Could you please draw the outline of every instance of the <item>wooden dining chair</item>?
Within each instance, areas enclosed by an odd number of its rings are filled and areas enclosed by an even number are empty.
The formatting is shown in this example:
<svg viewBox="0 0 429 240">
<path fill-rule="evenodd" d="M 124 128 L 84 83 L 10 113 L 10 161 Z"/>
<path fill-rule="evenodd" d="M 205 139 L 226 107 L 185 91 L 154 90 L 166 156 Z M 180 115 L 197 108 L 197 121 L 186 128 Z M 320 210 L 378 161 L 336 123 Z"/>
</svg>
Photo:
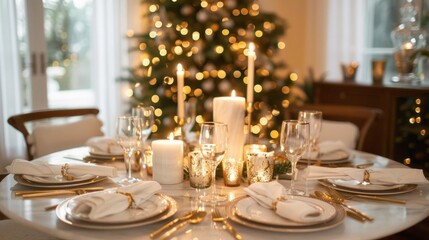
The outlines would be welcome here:
<svg viewBox="0 0 429 240">
<path fill-rule="evenodd" d="M 82 108 L 78 109 L 56 109 L 42 110 L 15 115 L 8 118 L 8 123 L 17 130 L 22 133 L 26 144 L 28 160 L 57 151 L 63 150 L 69 148 L 83 146 L 87 140 L 91 137 L 104 135 L 101 129 L 102 123 L 97 117 L 99 110 L 95 108 Z"/>
<path fill-rule="evenodd" d="M 365 143 L 368 139 L 368 132 L 375 122 L 381 117 L 382 113 L 380 109 L 364 107 L 344 105 L 313 104 L 307 104 L 300 106 L 295 106 L 291 105 L 286 111 L 285 119 L 297 119 L 299 111 L 304 110 L 313 110 L 322 111 L 323 119 L 327 120 L 343 122 L 348 122 L 352 123 L 357 126 L 359 130 L 359 134 L 356 143 L 355 149 L 360 150 L 364 150 Z"/>
</svg>

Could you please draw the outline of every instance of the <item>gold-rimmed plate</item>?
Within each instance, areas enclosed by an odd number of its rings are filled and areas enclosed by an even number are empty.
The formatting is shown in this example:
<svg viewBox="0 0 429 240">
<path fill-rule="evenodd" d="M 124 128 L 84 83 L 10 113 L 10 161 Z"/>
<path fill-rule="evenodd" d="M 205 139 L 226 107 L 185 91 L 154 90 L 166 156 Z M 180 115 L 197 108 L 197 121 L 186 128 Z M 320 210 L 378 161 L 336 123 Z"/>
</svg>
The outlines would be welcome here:
<svg viewBox="0 0 429 240">
<path fill-rule="evenodd" d="M 336 211 L 334 206 L 326 202 L 317 199 L 301 196 L 292 196 L 293 200 L 302 201 L 312 206 L 320 211 L 320 215 L 317 221 L 311 222 L 296 222 L 279 216 L 275 212 L 260 205 L 250 197 L 244 198 L 238 201 L 234 209 L 236 214 L 240 217 L 247 220 L 252 222 L 276 226 L 286 226 L 284 227 L 293 226 L 295 227 L 300 226 L 306 226 L 313 225 L 328 221 L 335 217 Z M 290 200 L 287 197 L 286 201 Z"/>
<path fill-rule="evenodd" d="M 335 209 L 335 216 L 330 220 L 321 223 L 308 226 L 278 226 L 267 224 L 258 223 L 251 221 L 249 221 L 244 218 L 242 218 L 237 214 L 235 209 L 237 202 L 244 198 L 248 197 L 246 196 L 240 197 L 227 204 L 226 207 L 227 213 L 229 218 L 233 221 L 244 226 L 256 229 L 278 232 L 289 232 L 293 233 L 304 232 L 312 232 L 324 230 L 333 228 L 339 225 L 344 221 L 346 214 L 345 210 L 340 206 L 336 205 L 332 205 Z"/>
<path fill-rule="evenodd" d="M 23 174 L 21 175 L 24 180 L 29 181 L 34 183 L 45 184 L 68 184 L 89 181 L 95 178 L 96 176 L 88 174 L 86 175 L 75 177 L 71 180 L 69 180 L 65 179 L 62 175 L 43 177 Z"/>
<path fill-rule="evenodd" d="M 142 226 L 155 223 L 166 219 L 174 215 L 178 210 L 177 206 L 177 202 L 172 198 L 166 195 L 161 195 L 168 203 L 168 207 L 166 211 L 160 214 L 144 220 L 127 223 L 118 224 L 116 223 L 96 223 L 84 221 L 77 220 L 70 217 L 67 213 L 67 205 L 70 199 L 66 199 L 57 206 L 56 210 L 56 214 L 59 220 L 68 225 L 85 228 L 92 229 L 103 229 L 107 230 L 116 229 L 122 229 Z"/>
<path fill-rule="evenodd" d="M 78 203 L 83 198 L 91 197 L 91 195 L 106 194 L 110 194 L 105 191 L 101 192 L 88 193 L 83 195 L 77 196 L 69 200 L 66 209 L 67 214 L 74 220 L 84 221 L 92 223 L 109 224 L 123 224 L 146 220 L 153 217 L 161 214 L 165 212 L 169 207 L 169 203 L 163 196 L 156 194 L 151 197 L 144 202 L 137 208 L 129 208 L 119 213 L 110 215 L 97 219 L 89 219 L 88 214 L 78 213 L 74 213 L 73 209 Z M 115 192 L 111 192 L 111 194 L 116 194 Z"/>
<path fill-rule="evenodd" d="M 358 194 L 373 195 L 375 196 L 380 195 L 391 195 L 407 193 L 413 191 L 417 188 L 417 184 L 405 184 L 392 189 L 382 190 L 371 190 L 359 189 L 349 188 L 337 185 L 327 180 L 319 180 L 320 184 L 326 187 L 332 188 L 336 190 L 344 192 Z"/>
<path fill-rule="evenodd" d="M 73 187 L 81 186 L 96 183 L 107 179 L 109 177 L 101 176 L 96 176 L 90 179 L 83 181 L 68 183 L 60 184 L 56 184 L 40 183 L 31 181 L 23 178 L 24 177 L 20 174 L 15 174 L 14 176 L 14 180 L 19 184 L 26 186 L 34 187 L 39 188 L 50 188 L 55 189 Z"/>
</svg>

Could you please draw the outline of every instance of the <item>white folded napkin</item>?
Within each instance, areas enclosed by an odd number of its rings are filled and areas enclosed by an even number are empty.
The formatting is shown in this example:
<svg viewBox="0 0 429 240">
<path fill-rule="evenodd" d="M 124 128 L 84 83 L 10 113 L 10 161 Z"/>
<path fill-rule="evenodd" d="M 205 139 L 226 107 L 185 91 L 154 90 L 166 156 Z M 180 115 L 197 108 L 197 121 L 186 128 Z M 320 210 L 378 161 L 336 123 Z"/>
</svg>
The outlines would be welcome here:
<svg viewBox="0 0 429 240">
<path fill-rule="evenodd" d="M 344 150 L 342 151 L 348 152 L 349 150 L 345 144 L 341 141 L 323 141 L 325 142 L 320 142 L 318 145 L 319 152 L 313 151 L 309 151 L 304 154 L 302 158 L 309 159 L 315 159 L 318 157 L 318 153 L 321 155 L 323 155 L 331 153 L 340 150 Z"/>
<path fill-rule="evenodd" d="M 140 181 L 127 186 L 107 190 L 80 196 L 73 204 L 74 205 L 71 211 L 72 215 L 85 216 L 90 219 L 97 219 L 124 211 L 130 207 L 128 194 L 131 194 L 132 198 L 133 204 L 138 207 L 156 193 L 161 190 L 161 185 L 155 181 Z"/>
<path fill-rule="evenodd" d="M 31 175 L 41 177 L 50 177 L 54 176 L 61 175 L 61 168 L 66 164 L 50 164 L 45 162 L 37 161 L 31 161 L 19 159 L 16 159 L 12 161 L 11 165 L 7 166 L 6 168 L 8 172 L 14 174 L 18 174 Z M 113 177 L 117 176 L 117 172 L 116 168 L 109 166 L 104 166 L 86 163 L 67 163 L 68 167 L 67 174 L 76 177 L 87 175 L 102 176 Z"/>
<path fill-rule="evenodd" d="M 262 183 L 260 182 L 251 184 L 251 185 L 243 190 L 260 205 L 266 208 L 273 209 L 277 215 L 282 217 L 296 222 L 305 223 L 321 221 L 322 219 L 321 210 L 308 203 L 304 201 L 297 200 L 291 199 L 286 199 L 284 194 L 285 190 L 283 186 L 276 181 L 274 181 L 267 183 Z M 272 207 L 275 206 L 275 209 Z"/>
<path fill-rule="evenodd" d="M 102 136 L 104 137 L 94 137 L 89 139 L 86 143 L 86 145 L 92 148 L 95 153 L 109 154 L 116 155 L 121 155 L 123 154 L 123 150 L 119 144 L 117 144 L 116 140 L 112 138 L 106 137 Z"/>
<path fill-rule="evenodd" d="M 370 175 L 369 179 L 371 183 L 376 184 L 428 184 L 429 182 L 425 177 L 422 169 L 402 168 L 388 168 L 375 170 L 370 169 L 368 170 Z M 308 180 L 327 179 L 333 179 L 356 180 L 362 183 L 365 169 L 351 168 L 344 167 L 334 168 L 315 166 L 309 166 L 309 173 L 307 177 Z"/>
</svg>

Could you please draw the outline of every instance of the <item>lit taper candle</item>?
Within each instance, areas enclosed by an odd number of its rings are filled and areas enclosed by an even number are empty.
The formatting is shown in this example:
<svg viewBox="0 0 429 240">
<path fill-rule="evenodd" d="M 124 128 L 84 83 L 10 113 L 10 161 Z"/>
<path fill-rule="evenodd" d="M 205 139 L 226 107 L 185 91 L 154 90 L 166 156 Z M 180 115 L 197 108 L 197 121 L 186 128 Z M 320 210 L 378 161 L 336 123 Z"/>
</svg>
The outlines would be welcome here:
<svg viewBox="0 0 429 240">
<path fill-rule="evenodd" d="M 182 65 L 179 63 L 177 66 L 177 95 L 178 109 L 178 113 L 179 121 L 185 117 L 184 110 L 184 97 L 183 93 L 184 83 L 184 71 Z"/>
<path fill-rule="evenodd" d="M 249 43 L 248 54 L 248 63 L 247 82 L 247 103 L 253 103 L 253 97 L 254 77 L 254 65 L 256 57 L 256 55 L 254 49 L 254 45 L 251 41 L 251 43 Z"/>
</svg>

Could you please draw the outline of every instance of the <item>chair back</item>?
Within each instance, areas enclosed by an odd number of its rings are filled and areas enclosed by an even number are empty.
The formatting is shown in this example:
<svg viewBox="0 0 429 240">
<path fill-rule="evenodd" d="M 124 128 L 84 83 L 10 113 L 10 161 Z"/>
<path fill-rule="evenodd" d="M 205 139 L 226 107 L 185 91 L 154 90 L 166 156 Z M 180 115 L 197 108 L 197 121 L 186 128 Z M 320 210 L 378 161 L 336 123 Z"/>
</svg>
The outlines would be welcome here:
<svg viewBox="0 0 429 240">
<path fill-rule="evenodd" d="M 28 161 L 43 155 L 73 147 L 83 146 L 90 137 L 104 135 L 101 130 L 102 122 L 96 117 L 100 111 L 95 108 L 82 108 L 80 109 L 56 109 L 42 110 L 15 115 L 8 118 L 8 123 L 17 130 L 22 133 L 26 144 Z"/>
<path fill-rule="evenodd" d="M 297 118 L 299 111 L 304 110 L 314 110 L 321 111 L 323 115 L 324 120 L 347 122 L 353 123 L 355 125 L 359 128 L 359 134 L 356 145 L 356 150 L 364 150 L 364 145 L 367 139 L 367 134 L 370 128 L 375 122 L 375 121 L 381 117 L 382 113 L 381 109 L 356 106 L 344 105 L 313 104 L 307 104 L 300 106 L 291 106 L 287 109 L 285 118 L 288 119 Z"/>
</svg>

